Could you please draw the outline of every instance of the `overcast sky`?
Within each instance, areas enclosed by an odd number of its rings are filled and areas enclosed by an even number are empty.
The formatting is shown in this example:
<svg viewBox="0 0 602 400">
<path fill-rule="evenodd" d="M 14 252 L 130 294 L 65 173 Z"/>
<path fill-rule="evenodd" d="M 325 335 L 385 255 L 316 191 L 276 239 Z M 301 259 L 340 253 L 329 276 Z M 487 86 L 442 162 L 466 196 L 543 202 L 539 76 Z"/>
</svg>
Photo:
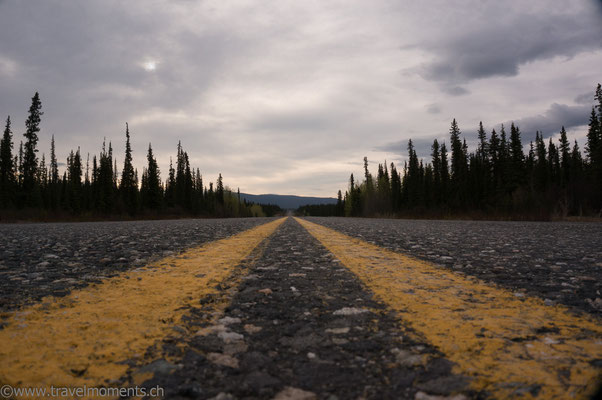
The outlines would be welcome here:
<svg viewBox="0 0 602 400">
<path fill-rule="evenodd" d="M 415 139 L 420 155 L 428 158 L 428 148 L 434 138 L 447 139 L 450 122 L 455 117 L 470 144 L 474 140 L 480 119 L 489 131 L 501 123 L 518 122 L 526 144 L 539 128 L 547 138 L 556 134 L 564 123 L 571 137 L 583 140 L 597 82 L 602 82 L 602 1 L 557 0 L 476 1 L 252 1 L 136 0 L 36 1 L 0 0 L 0 118 L 11 116 L 16 142 L 21 141 L 28 106 L 35 91 L 40 92 L 43 108 L 39 150 L 48 156 L 50 137 L 54 133 L 60 161 L 64 162 L 70 149 L 81 146 L 82 155 L 98 153 L 104 137 L 112 141 L 120 171 L 123 161 L 125 122 L 129 122 L 136 167 L 141 169 L 151 141 L 164 179 L 179 139 L 207 183 L 222 172 L 226 184 L 243 192 L 335 196 L 338 189 L 345 189 L 350 172 L 361 174 L 363 157 L 368 155 L 374 173 L 377 162 L 404 162 L 408 138 Z"/>
</svg>

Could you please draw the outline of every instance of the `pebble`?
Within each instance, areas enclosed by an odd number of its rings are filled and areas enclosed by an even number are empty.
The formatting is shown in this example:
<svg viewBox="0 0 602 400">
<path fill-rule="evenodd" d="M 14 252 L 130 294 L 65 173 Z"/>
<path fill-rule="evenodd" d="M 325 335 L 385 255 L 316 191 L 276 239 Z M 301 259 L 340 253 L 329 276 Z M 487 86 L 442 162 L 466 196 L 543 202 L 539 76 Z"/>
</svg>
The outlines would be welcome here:
<svg viewBox="0 0 602 400">
<path fill-rule="evenodd" d="M 461 394 L 453 395 L 449 396 L 431 395 L 428 394 L 421 391 L 418 391 L 415 396 L 415 400 L 467 400 L 469 399 L 465 396 Z"/>
<path fill-rule="evenodd" d="M 346 316 L 362 314 L 362 313 L 369 312 L 369 310 L 363 308 L 349 307 L 344 307 L 336 311 L 332 314 L 337 315 L 342 315 Z"/>
<path fill-rule="evenodd" d="M 241 319 L 236 317 L 233 317 L 227 316 L 223 318 L 222 318 L 217 321 L 220 324 L 225 325 L 236 324 L 241 323 Z"/>
<path fill-rule="evenodd" d="M 315 393 L 307 391 L 297 388 L 288 386 L 283 389 L 283 390 L 276 394 L 273 400 L 313 400 L 317 398 Z"/>
<path fill-rule="evenodd" d="M 258 326 L 256 326 L 252 324 L 245 324 L 243 328 L 247 333 L 252 334 L 259 332 L 263 329 L 262 328 Z"/>
<path fill-rule="evenodd" d="M 243 340 L 244 336 L 241 334 L 234 332 L 222 331 L 216 335 L 226 343 L 230 343 Z"/>
<path fill-rule="evenodd" d="M 424 355 L 414 354 L 409 351 L 395 348 L 390 351 L 395 355 L 396 359 L 400 366 L 407 367 L 411 367 L 421 365 L 424 363 Z"/>
<path fill-rule="evenodd" d="M 348 327 L 343 327 L 341 328 L 331 328 L 324 330 L 328 333 L 337 334 L 345 334 L 349 332 L 350 328 Z"/>
<path fill-rule="evenodd" d="M 216 364 L 232 368 L 239 368 L 239 363 L 238 359 L 226 354 L 211 352 L 207 354 L 207 359 L 212 362 Z"/>
</svg>

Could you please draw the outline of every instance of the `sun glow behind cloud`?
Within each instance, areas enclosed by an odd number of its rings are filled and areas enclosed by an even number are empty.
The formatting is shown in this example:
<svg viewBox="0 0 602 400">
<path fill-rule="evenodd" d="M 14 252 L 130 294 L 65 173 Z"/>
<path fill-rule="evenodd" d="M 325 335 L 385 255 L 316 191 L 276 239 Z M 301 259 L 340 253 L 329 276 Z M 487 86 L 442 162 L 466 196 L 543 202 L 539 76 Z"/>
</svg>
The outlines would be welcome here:
<svg viewBox="0 0 602 400">
<path fill-rule="evenodd" d="M 148 60 L 143 63 L 143 67 L 146 71 L 151 72 L 156 70 L 157 68 L 157 62 L 153 60 Z"/>
</svg>

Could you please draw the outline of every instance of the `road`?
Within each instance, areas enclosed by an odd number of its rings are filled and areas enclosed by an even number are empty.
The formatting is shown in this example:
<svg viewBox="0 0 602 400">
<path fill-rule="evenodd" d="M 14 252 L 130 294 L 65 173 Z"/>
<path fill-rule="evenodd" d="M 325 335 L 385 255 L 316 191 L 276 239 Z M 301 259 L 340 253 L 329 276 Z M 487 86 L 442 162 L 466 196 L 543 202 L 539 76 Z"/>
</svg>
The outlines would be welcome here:
<svg viewBox="0 0 602 400">
<path fill-rule="evenodd" d="M 14 225 L 0 225 L 1 316 L 0 384 L 15 387 L 162 387 L 164 398 L 243 399 L 361 399 L 590 398 L 602 371 L 601 283 L 602 279 L 602 224 L 384 220 L 337 218 L 283 218 Z"/>
</svg>

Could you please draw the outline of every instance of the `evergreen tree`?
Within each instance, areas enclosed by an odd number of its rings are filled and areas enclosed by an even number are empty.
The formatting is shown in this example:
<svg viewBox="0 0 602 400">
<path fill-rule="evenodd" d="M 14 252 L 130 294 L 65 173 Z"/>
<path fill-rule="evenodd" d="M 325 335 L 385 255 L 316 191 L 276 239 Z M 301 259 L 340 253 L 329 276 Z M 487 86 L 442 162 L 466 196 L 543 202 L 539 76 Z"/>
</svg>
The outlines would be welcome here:
<svg viewBox="0 0 602 400">
<path fill-rule="evenodd" d="M 434 139 L 433 143 L 431 147 L 431 153 L 432 161 L 431 161 L 433 172 L 433 199 L 436 204 L 440 204 L 442 199 L 441 184 L 441 178 L 442 170 L 441 166 L 440 149 L 439 144 L 437 139 Z"/>
<path fill-rule="evenodd" d="M 525 173 L 524 156 L 519 128 L 513 122 L 511 125 L 511 130 L 509 146 L 509 159 L 508 165 L 509 169 L 508 184 L 508 191 L 511 192 L 520 186 L 525 180 Z"/>
<path fill-rule="evenodd" d="M 0 208 L 6 208 L 13 205 L 16 183 L 12 152 L 13 148 L 11 125 L 10 115 L 7 119 L 2 139 L 0 142 Z"/>
<path fill-rule="evenodd" d="M 107 152 L 104 141 L 103 144 L 102 151 L 100 155 L 99 160 L 97 183 L 98 188 L 97 193 L 97 210 L 103 213 L 108 214 L 113 211 L 114 201 L 114 182 L 113 163 L 112 146 L 110 142 Z"/>
<path fill-rule="evenodd" d="M 216 196 L 218 204 L 222 205 L 223 207 L 224 203 L 224 188 L 223 181 L 221 173 L 220 173 L 218 177 L 217 183 L 216 186 Z"/>
<path fill-rule="evenodd" d="M 25 205 L 34 207 L 39 205 L 38 193 L 36 193 L 36 179 L 38 163 L 37 155 L 38 149 L 37 148 L 39 127 L 43 113 L 41 102 L 37 91 L 32 99 L 32 103 L 29 110 L 29 114 L 25 123 L 26 127 L 24 148 L 22 164 L 22 171 L 23 175 L 22 182 L 22 187 Z"/>
<path fill-rule="evenodd" d="M 175 170 L 173 167 L 172 159 L 170 156 L 170 162 L 168 179 L 166 183 L 165 199 L 167 207 L 175 207 L 175 195 L 176 185 Z"/>
<path fill-rule="evenodd" d="M 459 138 L 461 133 L 455 119 L 453 119 L 450 129 L 450 144 L 452 152 L 451 157 L 451 182 L 453 190 L 451 191 L 452 202 L 455 207 L 464 207 L 466 203 L 467 171 L 468 171 L 466 147 Z"/>
<path fill-rule="evenodd" d="M 158 165 L 153 153 L 150 142 L 149 145 L 147 157 L 148 165 L 144 175 L 145 175 L 146 186 L 145 207 L 151 210 L 156 210 L 160 209 L 162 196 L 160 184 L 160 178 Z"/>
<path fill-rule="evenodd" d="M 136 213 L 138 206 L 138 182 L 135 180 L 131 146 L 130 141 L 129 127 L 126 122 L 126 143 L 124 165 L 120 185 L 120 190 L 121 198 L 126 210 L 130 215 L 134 215 Z"/>
<path fill-rule="evenodd" d="M 568 141 L 566 131 L 563 125 L 560 132 L 560 143 L 559 147 L 561 164 L 561 177 L 560 182 L 563 187 L 567 185 L 569 181 L 570 177 L 571 156 L 571 152 L 570 145 Z"/>
<path fill-rule="evenodd" d="M 344 206 L 342 194 L 341 190 L 338 190 L 337 197 L 337 206 L 336 204 L 337 211 L 337 216 L 343 216 L 344 214 Z"/>
<path fill-rule="evenodd" d="M 71 151 L 67 161 L 67 186 L 66 193 L 69 210 L 77 215 L 81 210 L 82 196 L 82 183 L 81 179 L 82 173 L 82 166 L 80 150 L 79 147 L 76 153 Z"/>
<path fill-rule="evenodd" d="M 440 151 L 441 175 L 441 188 L 440 192 L 444 203 L 447 203 L 447 198 L 450 182 L 449 166 L 448 161 L 447 154 L 447 150 L 445 142 L 441 144 Z"/>
</svg>

